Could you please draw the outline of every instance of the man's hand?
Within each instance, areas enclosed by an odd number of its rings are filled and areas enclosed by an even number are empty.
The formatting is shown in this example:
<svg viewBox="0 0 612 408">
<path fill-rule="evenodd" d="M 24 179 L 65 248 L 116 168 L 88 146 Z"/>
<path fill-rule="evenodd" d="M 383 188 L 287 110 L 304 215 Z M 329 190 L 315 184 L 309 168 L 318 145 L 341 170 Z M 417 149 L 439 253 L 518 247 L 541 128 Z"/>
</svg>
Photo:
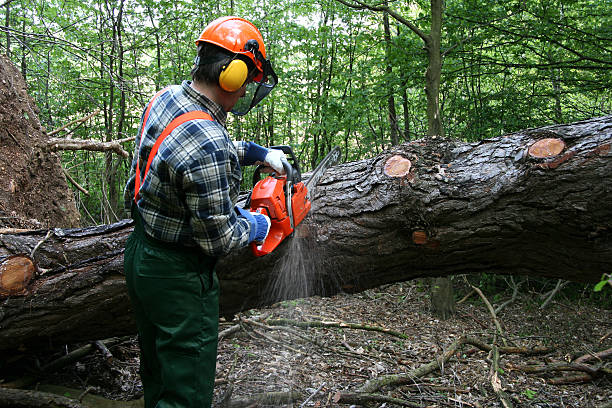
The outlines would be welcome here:
<svg viewBox="0 0 612 408">
<path fill-rule="evenodd" d="M 249 236 L 249 242 L 254 242 L 258 244 L 262 243 L 268 235 L 271 225 L 270 219 L 267 215 L 256 212 L 253 212 L 236 206 L 235 209 L 239 215 L 245 218 L 250 223 L 251 229 Z"/>
<path fill-rule="evenodd" d="M 264 160 L 264 165 L 271 167 L 275 171 L 279 174 L 285 174 L 285 170 L 282 163 L 283 159 L 286 160 L 286 154 L 280 150 L 274 149 L 268 149 L 268 152 Z"/>
</svg>

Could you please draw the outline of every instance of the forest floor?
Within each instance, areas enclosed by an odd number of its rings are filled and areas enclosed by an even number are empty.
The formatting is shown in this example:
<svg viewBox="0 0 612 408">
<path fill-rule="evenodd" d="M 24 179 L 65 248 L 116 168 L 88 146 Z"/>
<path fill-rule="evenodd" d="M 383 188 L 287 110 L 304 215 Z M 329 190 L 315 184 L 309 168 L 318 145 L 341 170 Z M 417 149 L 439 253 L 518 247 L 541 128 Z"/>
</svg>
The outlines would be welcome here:
<svg viewBox="0 0 612 408">
<path fill-rule="evenodd" d="M 571 300 L 562 293 L 540 311 L 541 297 L 528 289 L 497 315 L 504 336 L 497 336 L 497 344 L 524 348 L 547 347 L 546 353 L 530 355 L 501 353 L 496 376 L 492 376 L 493 354 L 468 344 L 460 346 L 441 367 L 420 377 L 405 378 L 407 374 L 439 357 L 456 341 L 468 335 L 490 345 L 496 330 L 490 313 L 478 294 L 474 293 L 458 305 L 456 317 L 443 321 L 431 317 L 427 292 L 417 281 L 394 284 L 356 294 L 343 294 L 328 298 L 315 297 L 282 302 L 268 308 L 248 311 L 230 322 L 221 322 L 215 398 L 216 406 L 237 407 L 344 407 L 364 405 L 365 398 L 376 399 L 369 407 L 503 407 L 494 387 L 498 383 L 514 407 L 603 407 L 612 404 L 612 379 L 609 375 L 582 382 L 576 379 L 577 372 L 552 371 L 543 373 L 527 373 L 521 369 L 527 366 L 550 367 L 557 363 L 565 363 L 612 347 L 612 310 L 599 308 L 588 298 L 590 293 L 573 293 Z M 138 348 L 133 338 L 109 349 L 114 357 L 110 362 L 99 353 L 91 355 L 46 380 L 81 389 L 116 400 L 129 400 L 141 397 L 142 389 L 138 375 Z M 387 375 L 405 376 L 404 385 L 384 387 L 366 394 L 354 395 L 366 382 Z M 601 360 L 593 359 L 587 362 L 593 367 L 611 365 L 609 356 Z M 511 296 L 507 291 L 491 298 L 501 304 Z M 303 327 L 305 322 L 325 322 L 326 327 Z M 469 291 L 459 288 L 459 297 Z"/>
</svg>

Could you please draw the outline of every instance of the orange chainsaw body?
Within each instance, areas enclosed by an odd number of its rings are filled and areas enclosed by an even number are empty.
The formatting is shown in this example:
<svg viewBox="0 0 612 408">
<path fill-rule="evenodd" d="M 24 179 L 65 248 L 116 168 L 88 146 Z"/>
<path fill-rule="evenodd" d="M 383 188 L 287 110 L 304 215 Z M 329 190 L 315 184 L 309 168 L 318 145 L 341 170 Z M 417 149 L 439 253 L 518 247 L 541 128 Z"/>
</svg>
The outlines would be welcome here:
<svg viewBox="0 0 612 408">
<path fill-rule="evenodd" d="M 271 252 L 287 237 L 292 234 L 295 228 L 304 218 L 311 208 L 311 204 L 307 197 L 307 189 L 303 182 L 299 182 L 293 185 L 287 186 L 287 176 L 268 176 L 256 183 L 252 191 L 250 201 L 250 210 L 268 215 L 271 221 L 270 232 L 262 244 L 251 243 L 252 250 L 255 256 L 262 256 Z M 290 189 L 290 198 L 289 202 L 292 208 L 288 208 L 287 193 L 287 187 Z M 293 216 L 293 226 L 291 220 L 291 213 Z"/>
</svg>

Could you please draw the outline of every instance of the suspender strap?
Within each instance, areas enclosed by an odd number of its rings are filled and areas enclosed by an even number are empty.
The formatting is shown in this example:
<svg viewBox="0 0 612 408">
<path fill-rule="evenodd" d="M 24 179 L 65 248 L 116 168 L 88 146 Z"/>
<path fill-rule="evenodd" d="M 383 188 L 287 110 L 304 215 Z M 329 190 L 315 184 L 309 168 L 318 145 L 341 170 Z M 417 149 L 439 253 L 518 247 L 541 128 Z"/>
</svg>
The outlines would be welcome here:
<svg viewBox="0 0 612 408">
<path fill-rule="evenodd" d="M 186 122 L 197 119 L 208 120 L 213 120 L 211 115 L 202 111 L 191 111 L 180 115 L 171 121 L 158 137 L 154 144 L 150 153 L 149 154 L 148 159 L 142 179 L 143 183 L 150 168 L 152 162 L 163 140 L 177 127 Z M 135 203 L 137 203 L 139 198 L 139 191 L 141 187 L 141 182 L 139 160 L 137 160 L 136 167 L 136 172 L 134 196 Z M 142 143 L 145 127 L 153 101 L 166 90 L 164 89 L 156 94 L 151 101 L 145 112 L 143 122 L 140 143 L 142 147 Z"/>
</svg>

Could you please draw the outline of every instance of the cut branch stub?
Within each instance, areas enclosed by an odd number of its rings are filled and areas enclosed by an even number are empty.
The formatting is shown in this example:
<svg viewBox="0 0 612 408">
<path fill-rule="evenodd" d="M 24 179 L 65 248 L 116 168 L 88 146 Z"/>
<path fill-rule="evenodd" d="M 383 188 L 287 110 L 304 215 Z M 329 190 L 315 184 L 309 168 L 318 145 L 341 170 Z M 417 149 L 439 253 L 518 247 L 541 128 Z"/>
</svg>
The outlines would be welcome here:
<svg viewBox="0 0 612 408">
<path fill-rule="evenodd" d="M 556 138 L 545 138 L 547 139 L 542 139 L 532 144 L 529 148 L 529 155 L 534 158 L 547 158 L 556 156 L 562 152 L 565 148 L 565 144 L 563 140 Z"/>
<path fill-rule="evenodd" d="M 384 170 L 384 174 L 390 177 L 404 177 L 409 174 L 411 167 L 411 163 L 408 159 L 403 156 L 399 155 L 395 155 L 387 159 L 385 163 Z"/>
<path fill-rule="evenodd" d="M 28 285 L 35 276 L 37 268 L 33 260 L 28 255 L 15 255 L 4 259 L 0 265 L 0 295 L 16 295 L 25 293 Z"/>
<path fill-rule="evenodd" d="M 414 231 L 412 235 L 413 242 L 417 245 L 423 245 L 427 243 L 428 241 L 427 235 L 425 231 Z"/>
</svg>

